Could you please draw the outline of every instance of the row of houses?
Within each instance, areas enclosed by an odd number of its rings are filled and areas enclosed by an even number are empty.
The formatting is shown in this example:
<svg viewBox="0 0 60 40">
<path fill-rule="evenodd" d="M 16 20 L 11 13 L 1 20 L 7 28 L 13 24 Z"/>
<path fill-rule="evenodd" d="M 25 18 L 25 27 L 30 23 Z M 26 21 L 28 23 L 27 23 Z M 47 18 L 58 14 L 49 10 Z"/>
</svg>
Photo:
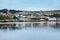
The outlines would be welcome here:
<svg viewBox="0 0 60 40">
<path fill-rule="evenodd" d="M 0 16 L 3 15 L 1 16 L 6 16 L 10 18 L 13 18 L 13 14 L 11 12 L 3 13 L 1 11 Z"/>
<path fill-rule="evenodd" d="M 10 13 L 12 12 L 2 13 L 1 11 L 0 15 L 6 16 L 10 18 L 13 18 L 15 16 L 20 20 L 27 20 L 31 18 L 43 18 L 41 19 L 45 18 L 48 18 L 48 20 L 56 20 L 55 16 L 54 18 L 50 18 L 49 16 L 46 16 L 44 12 L 40 11 L 22 11 L 23 12 Z"/>
<path fill-rule="evenodd" d="M 31 18 L 42 18 L 40 19 L 47 18 L 49 20 L 56 20 L 56 18 L 55 17 L 51 17 L 47 16 L 46 15 L 43 11 L 24 11 L 22 12 L 18 12 L 14 14 L 14 15 L 20 19 L 21 20 L 27 20 Z M 50 13 L 50 15 L 51 15 L 51 14 Z"/>
</svg>

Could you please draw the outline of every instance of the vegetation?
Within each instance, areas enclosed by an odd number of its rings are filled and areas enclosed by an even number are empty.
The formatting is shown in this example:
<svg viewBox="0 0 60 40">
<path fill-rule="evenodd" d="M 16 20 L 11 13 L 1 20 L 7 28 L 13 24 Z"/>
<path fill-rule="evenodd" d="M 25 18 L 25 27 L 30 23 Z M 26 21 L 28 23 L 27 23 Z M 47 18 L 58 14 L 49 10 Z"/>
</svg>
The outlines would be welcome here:
<svg viewBox="0 0 60 40">
<path fill-rule="evenodd" d="M 7 13 L 8 9 L 3 9 L 1 10 L 0 11 L 0 12 Z"/>
<path fill-rule="evenodd" d="M 9 12 L 14 13 L 16 13 L 16 10 L 9 10 Z"/>
<path fill-rule="evenodd" d="M 5 20 L 10 18 L 6 16 L 0 16 L 0 20 Z"/>
<path fill-rule="evenodd" d="M 55 14 L 52 16 L 56 17 L 60 17 L 60 14 Z"/>
<path fill-rule="evenodd" d="M 37 12 L 31 11 L 31 14 L 27 14 L 30 16 L 32 15 L 33 16 L 39 16 L 38 12 L 39 14 L 40 12 L 43 13 L 44 16 L 49 17 L 57 17 L 55 18 L 60 17 L 60 10 L 54 10 L 52 11 L 41 11 L 43 12 L 39 11 L 41 12 L 37 11 L 39 12 L 35 11 Z M 19 20 L 17 19 L 21 17 L 19 16 L 18 18 L 15 16 L 14 15 L 13 20 L 9 20 L 10 19 L 12 18 L 8 18 L 10 17 L 0 15 L 0 20 L 7 20 L 7 19 L 10 21 L 17 21 L 14 19 L 16 19 L 21 22 L 24 20 Z M 17 12 L 24 12 L 19 10 L 14 10 L 10 9 L 12 10 L 5 9 L 1 9 L 0 12 L 1 13 L 2 12 L 3 13 L 7 13 L 8 11 L 12 13 L 13 14 Z M 40 21 L 41 18 L 32 18 L 31 19 L 30 21 Z M 43 19 L 47 21 L 49 19 L 45 18 L 42 18 Z M 27 12 L 26 10 L 25 12 Z M 26 16 L 27 16 L 27 15 L 26 14 Z"/>
<path fill-rule="evenodd" d="M 60 17 L 60 14 L 52 14 L 54 15 L 49 15 L 49 17 Z"/>
<path fill-rule="evenodd" d="M 41 18 L 31 18 L 31 20 L 39 20 Z"/>
<path fill-rule="evenodd" d="M 17 10 L 11 10 L 5 9 L 1 9 L 0 12 L 7 13 L 8 11 L 12 13 L 20 12 L 24 12 L 23 11 Z"/>
<path fill-rule="evenodd" d="M 18 19 L 15 15 L 13 18 L 14 19 Z"/>
</svg>

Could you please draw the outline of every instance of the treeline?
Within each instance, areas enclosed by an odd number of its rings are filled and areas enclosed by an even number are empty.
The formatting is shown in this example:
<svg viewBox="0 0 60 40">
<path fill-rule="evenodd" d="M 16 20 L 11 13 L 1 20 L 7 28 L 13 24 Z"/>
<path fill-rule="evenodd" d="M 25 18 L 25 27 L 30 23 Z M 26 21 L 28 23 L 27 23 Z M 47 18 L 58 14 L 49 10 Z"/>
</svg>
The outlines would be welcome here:
<svg viewBox="0 0 60 40">
<path fill-rule="evenodd" d="M 20 10 L 9 9 L 11 10 L 5 9 L 0 9 L 0 12 L 7 13 L 8 11 L 12 13 L 19 12 L 24 12 Z M 50 11 L 41 11 L 44 12 L 60 12 L 60 10 L 52 10 Z M 34 11 L 33 10 L 33 12 L 34 12 Z M 37 12 L 37 11 L 36 10 L 36 12 Z"/>
<path fill-rule="evenodd" d="M 49 17 L 57 17 L 55 18 L 60 17 L 60 14 L 52 14 L 54 15 L 49 15 Z"/>
<path fill-rule="evenodd" d="M 23 12 L 19 10 L 15 10 L 9 9 L 11 10 L 5 9 L 1 9 L 0 12 L 6 13 L 9 12 L 14 13 L 19 12 Z"/>
</svg>

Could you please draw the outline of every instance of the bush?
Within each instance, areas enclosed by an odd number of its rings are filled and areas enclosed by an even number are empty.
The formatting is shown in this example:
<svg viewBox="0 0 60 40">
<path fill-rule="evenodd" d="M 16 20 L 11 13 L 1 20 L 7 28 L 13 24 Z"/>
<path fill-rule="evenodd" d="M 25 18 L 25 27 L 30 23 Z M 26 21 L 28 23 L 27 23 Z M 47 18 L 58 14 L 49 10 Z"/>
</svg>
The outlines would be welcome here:
<svg viewBox="0 0 60 40">
<path fill-rule="evenodd" d="M 0 16 L 0 20 L 5 20 L 10 18 L 6 16 Z"/>
<path fill-rule="evenodd" d="M 42 18 L 46 21 L 48 21 L 48 19 L 46 18 Z"/>
<path fill-rule="evenodd" d="M 14 18 L 14 19 L 18 19 L 15 15 Z"/>
</svg>

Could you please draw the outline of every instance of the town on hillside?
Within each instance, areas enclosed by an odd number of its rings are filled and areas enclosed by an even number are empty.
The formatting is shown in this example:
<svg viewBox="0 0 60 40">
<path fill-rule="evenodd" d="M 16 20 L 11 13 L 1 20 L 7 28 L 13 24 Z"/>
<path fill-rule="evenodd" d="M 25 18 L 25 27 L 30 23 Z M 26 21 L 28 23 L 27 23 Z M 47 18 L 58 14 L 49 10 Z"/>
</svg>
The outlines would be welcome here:
<svg viewBox="0 0 60 40">
<path fill-rule="evenodd" d="M 1 9 L 0 12 L 0 23 L 1 21 L 5 22 L 9 22 L 7 21 L 12 22 L 16 21 L 19 22 L 33 22 L 40 21 L 38 22 L 43 21 L 56 21 L 56 20 L 60 21 L 60 10 L 56 10 L 44 11 L 40 10 L 42 11 L 29 11 L 17 10 L 11 10 L 5 9 Z"/>
</svg>

